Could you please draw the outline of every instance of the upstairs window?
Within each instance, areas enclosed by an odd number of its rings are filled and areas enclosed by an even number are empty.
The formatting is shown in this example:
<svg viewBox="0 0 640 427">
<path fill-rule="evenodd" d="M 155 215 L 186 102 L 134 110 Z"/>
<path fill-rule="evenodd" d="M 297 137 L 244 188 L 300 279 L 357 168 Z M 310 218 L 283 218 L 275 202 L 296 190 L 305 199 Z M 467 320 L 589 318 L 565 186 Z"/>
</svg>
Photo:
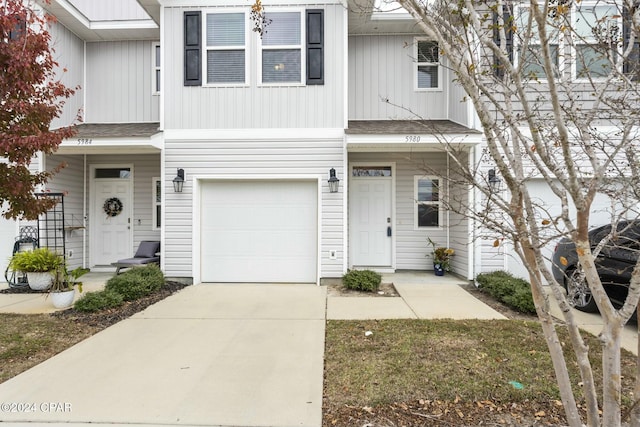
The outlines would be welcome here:
<svg viewBox="0 0 640 427">
<path fill-rule="evenodd" d="M 206 83 L 212 85 L 235 84 L 247 84 L 246 63 L 246 31 L 245 26 L 246 18 L 244 13 L 216 13 L 206 15 L 205 47 L 206 51 L 205 67 Z"/>
<path fill-rule="evenodd" d="M 246 13 L 187 11 L 183 12 L 183 40 L 184 46 L 183 68 L 184 86 L 200 86 L 204 84 L 212 86 L 229 85 L 249 85 L 249 71 L 248 50 L 249 43 L 258 43 L 258 83 L 268 85 L 324 85 L 324 9 L 307 9 L 305 10 L 268 12 L 264 18 L 270 21 L 266 31 L 261 39 L 247 36 Z"/>
<path fill-rule="evenodd" d="M 545 80 L 547 77 L 544 71 L 541 55 L 542 47 L 538 36 L 539 33 L 535 19 L 531 19 L 531 36 L 526 47 L 522 46 L 518 46 L 517 50 L 518 56 L 517 60 L 522 66 L 522 74 L 526 79 L 537 80 Z M 561 20 L 554 20 L 554 9 L 552 8 L 549 14 L 545 30 L 550 41 L 549 46 L 555 76 L 559 76 L 560 61 L 559 63 L 560 40 L 559 27 L 561 24 Z M 518 19 L 516 23 L 516 28 L 525 29 L 529 27 L 530 13 L 529 7 L 518 7 Z M 516 39 L 517 43 L 521 39 Z"/>
<path fill-rule="evenodd" d="M 414 223 L 416 228 L 433 227 L 438 227 L 442 225 L 441 210 L 440 186 L 441 178 L 433 176 L 414 176 L 414 198 L 415 202 L 414 215 Z"/>
<path fill-rule="evenodd" d="M 574 21 L 575 37 L 574 62 L 573 70 L 575 78 L 582 79 L 604 78 L 610 74 L 617 59 L 617 47 L 622 34 L 622 26 L 620 13 L 615 5 L 605 5 L 601 3 L 597 5 L 581 3 L 574 9 Z"/>
<path fill-rule="evenodd" d="M 415 44 L 416 46 L 416 88 L 419 90 L 440 89 L 441 85 L 440 80 L 441 82 L 439 59 L 439 49 L 437 41 L 423 40 L 417 40 Z"/>
<path fill-rule="evenodd" d="M 302 12 L 273 12 L 265 14 L 269 24 L 261 42 L 262 83 L 268 84 L 275 83 L 302 83 L 303 68 L 302 29 Z"/>
</svg>

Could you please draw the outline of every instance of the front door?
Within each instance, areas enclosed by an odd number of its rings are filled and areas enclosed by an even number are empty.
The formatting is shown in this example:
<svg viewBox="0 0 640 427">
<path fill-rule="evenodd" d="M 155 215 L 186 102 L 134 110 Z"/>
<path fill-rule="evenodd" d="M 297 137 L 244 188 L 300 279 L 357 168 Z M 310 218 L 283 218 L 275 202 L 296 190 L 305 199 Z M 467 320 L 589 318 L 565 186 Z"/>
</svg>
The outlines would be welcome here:
<svg viewBox="0 0 640 427">
<path fill-rule="evenodd" d="M 351 265 L 357 267 L 381 267 L 392 268 L 393 221 L 392 216 L 392 184 L 391 167 L 354 167 L 350 183 L 349 201 Z"/>
<path fill-rule="evenodd" d="M 90 223 L 91 229 L 91 260 L 92 266 L 106 266 L 121 259 L 130 257 L 132 249 L 131 230 L 131 167 L 103 167 L 92 168 L 92 219 Z"/>
</svg>

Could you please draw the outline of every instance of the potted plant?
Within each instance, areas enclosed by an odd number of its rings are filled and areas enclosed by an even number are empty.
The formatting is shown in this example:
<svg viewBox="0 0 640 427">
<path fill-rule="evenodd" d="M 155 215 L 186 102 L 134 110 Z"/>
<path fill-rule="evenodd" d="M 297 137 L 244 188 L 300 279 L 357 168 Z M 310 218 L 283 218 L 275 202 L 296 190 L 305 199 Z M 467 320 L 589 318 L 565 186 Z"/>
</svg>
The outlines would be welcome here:
<svg viewBox="0 0 640 427">
<path fill-rule="evenodd" d="M 51 287 L 49 289 L 54 307 L 59 308 L 66 308 L 72 306 L 75 296 L 75 288 L 77 284 L 80 293 L 82 293 L 82 282 L 78 282 L 78 278 L 87 273 L 89 269 L 79 267 L 71 271 L 67 270 L 64 264 L 57 268 Z"/>
<path fill-rule="evenodd" d="M 433 263 L 434 271 L 436 276 L 443 276 L 446 271 L 450 271 L 450 265 L 451 259 L 455 254 L 454 249 L 445 247 L 438 247 L 435 242 L 428 238 L 429 243 L 432 247 L 432 251 Z"/>
<path fill-rule="evenodd" d="M 51 285 L 53 277 L 52 273 L 65 263 L 63 257 L 47 248 L 37 248 L 30 251 L 17 252 L 10 260 L 10 267 L 14 270 L 26 273 L 29 286 L 34 290 L 45 290 Z"/>
</svg>

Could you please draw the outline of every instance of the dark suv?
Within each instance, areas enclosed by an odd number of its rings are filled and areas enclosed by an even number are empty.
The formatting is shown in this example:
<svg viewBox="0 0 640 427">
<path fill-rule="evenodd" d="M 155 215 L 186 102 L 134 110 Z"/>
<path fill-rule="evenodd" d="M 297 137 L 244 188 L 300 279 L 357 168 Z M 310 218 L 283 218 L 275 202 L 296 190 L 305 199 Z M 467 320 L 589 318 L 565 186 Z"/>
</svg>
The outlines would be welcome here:
<svg viewBox="0 0 640 427">
<path fill-rule="evenodd" d="M 614 306 L 621 307 L 626 298 L 631 275 L 638 259 L 640 252 L 640 219 L 631 221 L 622 221 L 617 224 L 615 236 L 602 249 L 596 259 L 596 268 L 606 291 Z M 578 259 L 574 244 L 569 238 L 564 238 L 557 245 L 553 256 L 552 271 L 555 279 L 567 289 L 569 303 L 578 310 L 588 312 L 597 312 L 598 310 L 578 263 Z M 594 229 L 589 232 L 589 239 L 592 249 L 611 232 L 611 225 L 606 225 Z M 561 257 L 566 258 L 566 263 L 561 262 Z"/>
</svg>

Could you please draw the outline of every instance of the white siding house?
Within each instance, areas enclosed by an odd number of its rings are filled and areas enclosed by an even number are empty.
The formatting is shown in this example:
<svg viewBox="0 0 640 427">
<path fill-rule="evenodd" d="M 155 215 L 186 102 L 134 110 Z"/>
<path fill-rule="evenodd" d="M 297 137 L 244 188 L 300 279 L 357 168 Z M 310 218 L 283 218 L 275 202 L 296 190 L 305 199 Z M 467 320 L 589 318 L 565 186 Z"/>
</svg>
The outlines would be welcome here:
<svg viewBox="0 0 640 427">
<path fill-rule="evenodd" d="M 473 222 L 445 207 L 450 203 L 473 204 L 476 196 L 470 188 L 448 181 L 453 170 L 440 142 L 442 138 L 460 145 L 463 162 L 475 162 L 484 142 L 473 111 L 434 43 L 423 36 L 407 16 L 398 14 L 379 21 L 375 13 L 363 14 L 337 0 L 263 2 L 270 24 L 261 38 L 255 30 L 246 1 L 164 0 L 118 0 L 111 9 L 85 0 L 54 1 L 44 7 L 59 18 L 53 29 L 56 51 L 67 84 L 79 88 L 55 126 L 72 123 L 79 111 L 83 119 L 77 136 L 63 143 L 57 154 L 40 159 L 36 167 L 50 169 L 64 161 L 68 166 L 55 176 L 47 190 L 65 193 L 67 251 L 71 264 L 106 270 L 119 258 L 131 256 L 142 240 L 161 240 L 161 266 L 168 276 L 201 282 L 298 282 L 321 283 L 322 279 L 339 277 L 351 268 L 372 268 L 380 271 L 432 270 L 428 240 L 454 249 L 453 271 L 470 281 L 479 272 L 513 266 L 506 253 L 480 238 Z M 105 219 L 103 203 L 114 196 L 124 203 L 120 216 Z M 327 182 L 332 168 L 340 181 L 337 192 L 331 193 Z M 174 191 L 173 180 L 181 169 L 185 183 L 181 192 Z"/>
</svg>

